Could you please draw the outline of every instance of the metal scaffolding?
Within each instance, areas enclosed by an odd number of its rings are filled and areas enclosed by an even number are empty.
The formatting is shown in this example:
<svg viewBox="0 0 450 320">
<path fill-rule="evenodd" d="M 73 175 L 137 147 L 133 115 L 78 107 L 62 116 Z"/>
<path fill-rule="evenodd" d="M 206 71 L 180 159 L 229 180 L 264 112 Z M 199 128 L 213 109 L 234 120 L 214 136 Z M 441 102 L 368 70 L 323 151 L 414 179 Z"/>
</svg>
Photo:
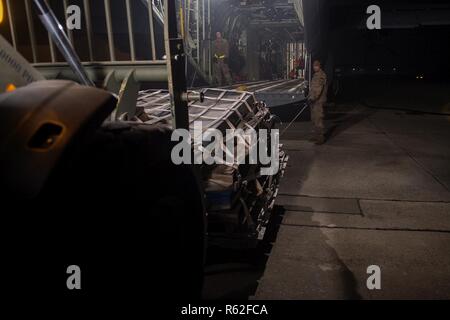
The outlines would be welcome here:
<svg viewBox="0 0 450 320">
<path fill-rule="evenodd" d="M 117 63 L 121 66 L 138 64 L 140 69 L 146 62 L 150 68 L 165 62 L 162 51 L 164 47 L 161 35 L 164 25 L 164 1 L 156 0 L 143 0 L 139 3 L 131 0 L 125 0 L 126 33 L 129 49 L 129 58 L 124 59 L 123 51 L 119 54 L 116 25 L 113 20 L 114 1 L 108 0 L 98 1 L 90 0 L 82 0 L 82 7 L 83 16 L 81 30 L 70 30 L 63 22 L 61 25 L 72 45 L 77 49 L 80 45 L 80 38 L 83 39 L 83 50 L 87 53 L 82 58 L 83 64 L 88 65 L 94 64 L 111 66 L 111 64 Z M 177 13 L 181 22 L 180 28 L 185 44 L 187 60 L 195 72 L 194 78 L 199 76 L 208 81 L 211 75 L 210 44 L 211 0 L 178 0 L 176 3 L 178 8 Z M 62 69 L 55 47 L 55 43 L 48 34 L 48 43 L 43 45 L 42 37 L 38 37 L 40 31 L 33 18 L 32 0 L 6 0 L 5 11 L 8 15 L 10 35 L 8 35 L 14 48 L 19 51 L 24 50 L 24 45 L 19 45 L 17 40 L 22 28 L 18 21 L 18 14 L 22 14 L 21 7 L 25 8 L 27 34 L 29 47 L 31 52 L 30 59 L 34 66 L 43 69 L 49 69 L 47 74 L 53 74 L 53 71 Z M 136 32 L 145 33 L 148 37 L 149 47 L 144 59 L 138 55 L 136 46 L 141 44 L 137 42 Z M 100 25 L 94 22 L 93 7 L 98 11 L 100 7 L 104 14 L 105 31 L 94 29 Z M 107 45 L 107 55 L 97 60 L 99 48 L 97 41 L 98 34 L 104 34 Z M 65 14 L 59 17 L 60 22 L 65 21 L 68 17 L 67 9 L 71 1 L 65 0 L 61 3 Z M 149 30 L 136 30 L 135 20 L 146 21 Z M 147 9 L 136 12 L 137 5 Z"/>
</svg>

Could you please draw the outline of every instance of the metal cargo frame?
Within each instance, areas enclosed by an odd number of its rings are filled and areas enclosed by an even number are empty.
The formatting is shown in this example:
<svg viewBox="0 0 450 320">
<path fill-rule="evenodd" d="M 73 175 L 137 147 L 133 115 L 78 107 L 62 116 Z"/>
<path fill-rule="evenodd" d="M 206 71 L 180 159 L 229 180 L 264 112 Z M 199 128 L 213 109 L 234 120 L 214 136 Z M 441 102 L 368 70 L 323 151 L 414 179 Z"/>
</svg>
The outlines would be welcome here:
<svg viewBox="0 0 450 320">
<path fill-rule="evenodd" d="M 101 0 L 86 0 L 82 0 L 82 30 L 70 30 L 64 25 L 63 27 L 71 43 L 75 47 L 77 32 L 86 37 L 87 57 L 82 62 L 92 80 L 99 81 L 110 71 L 115 68 L 119 69 L 119 80 L 124 80 L 122 76 L 134 69 L 138 69 L 139 81 L 146 82 L 158 82 L 167 80 L 167 72 L 164 72 L 165 60 L 157 56 L 157 46 L 164 48 L 163 43 L 158 41 L 156 33 L 164 24 L 164 1 L 156 0 L 143 0 L 139 1 L 148 9 L 141 13 L 148 23 L 148 28 L 147 32 L 150 45 L 148 49 L 148 59 L 138 59 L 136 53 L 135 29 L 133 25 L 133 13 L 132 6 L 137 4 L 138 0 L 124 0 L 129 50 L 129 60 L 119 60 L 116 53 L 115 32 L 113 25 L 113 20 L 111 0 L 102 0 L 101 4 L 104 10 L 108 56 L 107 60 L 95 60 L 95 54 L 94 27 L 92 19 L 92 5 L 93 1 L 98 5 Z M 211 67 L 209 37 L 211 18 L 211 0 L 181 0 L 176 2 L 179 7 L 178 13 L 182 21 L 181 32 L 185 41 L 188 61 L 195 71 L 195 76 L 199 75 L 208 82 L 211 77 Z M 39 57 L 38 50 L 36 23 L 33 18 L 32 0 L 5 0 L 5 10 L 7 14 L 11 41 L 14 48 L 18 51 L 18 29 L 15 9 L 19 4 L 24 5 L 31 56 L 32 65 L 39 70 L 48 78 L 63 78 L 74 79 L 74 75 L 66 63 L 58 61 L 56 46 L 48 33 L 48 41 L 49 61 L 44 61 Z M 68 19 L 67 8 L 72 4 L 67 0 L 63 0 L 62 4 L 64 11 L 64 19 Z M 189 9 L 192 5 L 200 11 L 192 13 Z"/>
</svg>

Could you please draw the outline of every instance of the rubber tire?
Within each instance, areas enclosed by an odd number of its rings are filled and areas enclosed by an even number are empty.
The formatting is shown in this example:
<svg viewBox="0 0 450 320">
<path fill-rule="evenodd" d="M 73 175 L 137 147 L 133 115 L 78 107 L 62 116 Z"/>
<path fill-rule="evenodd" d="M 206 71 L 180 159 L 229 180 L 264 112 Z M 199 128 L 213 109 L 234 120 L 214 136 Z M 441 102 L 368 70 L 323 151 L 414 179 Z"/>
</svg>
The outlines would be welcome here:
<svg viewBox="0 0 450 320">
<path fill-rule="evenodd" d="M 62 297 L 70 303 L 92 303 L 119 301 L 123 304 L 127 302 L 147 308 L 149 304 L 162 300 L 198 300 L 201 295 L 205 246 L 205 213 L 202 194 L 193 168 L 189 166 L 177 166 L 172 163 L 170 156 L 173 144 L 170 140 L 171 132 L 167 128 L 127 123 L 105 125 L 95 133 L 72 146 L 56 169 L 39 198 L 31 203 L 23 204 L 20 210 L 25 214 L 13 224 L 18 238 L 22 239 L 20 247 L 11 252 L 10 272 L 14 273 L 12 286 L 18 295 L 43 298 L 49 302 Z M 66 284 L 68 276 L 66 270 L 69 265 L 77 265 L 81 268 L 82 290 L 68 290 Z M 36 277 L 33 287 L 22 276 L 28 272 L 27 266 L 36 266 L 37 261 Z"/>
</svg>

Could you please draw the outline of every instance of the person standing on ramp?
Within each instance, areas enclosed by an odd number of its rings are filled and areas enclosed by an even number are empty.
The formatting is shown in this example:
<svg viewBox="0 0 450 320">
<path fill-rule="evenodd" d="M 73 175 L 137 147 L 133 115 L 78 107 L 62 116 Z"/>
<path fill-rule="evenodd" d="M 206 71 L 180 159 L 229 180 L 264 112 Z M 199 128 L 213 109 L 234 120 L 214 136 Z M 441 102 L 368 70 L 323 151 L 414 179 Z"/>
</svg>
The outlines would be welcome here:
<svg viewBox="0 0 450 320">
<path fill-rule="evenodd" d="M 221 32 L 216 32 L 216 39 L 213 44 L 214 71 L 214 75 L 216 83 L 220 86 L 224 85 L 223 84 L 223 77 L 225 80 L 227 85 L 232 85 L 232 80 L 228 64 L 229 52 L 229 44 L 227 40 L 223 38 Z"/>
</svg>

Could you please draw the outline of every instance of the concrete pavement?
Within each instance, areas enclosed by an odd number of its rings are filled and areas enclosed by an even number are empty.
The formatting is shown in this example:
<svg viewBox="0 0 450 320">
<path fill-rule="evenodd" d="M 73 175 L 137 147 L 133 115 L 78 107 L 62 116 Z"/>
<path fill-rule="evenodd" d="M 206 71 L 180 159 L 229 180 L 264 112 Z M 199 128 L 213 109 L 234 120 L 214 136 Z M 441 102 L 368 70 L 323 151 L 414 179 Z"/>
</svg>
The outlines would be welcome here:
<svg viewBox="0 0 450 320">
<path fill-rule="evenodd" d="M 308 122 L 294 123 L 281 138 L 290 156 L 289 166 L 282 184 L 277 204 L 285 209 L 284 216 L 263 276 L 260 281 L 254 299 L 427 299 L 450 298 L 450 117 L 436 115 L 411 113 L 395 110 L 378 110 L 358 104 L 336 106 L 329 114 L 327 124 L 331 131 L 331 138 L 327 144 L 319 147 L 307 142 L 311 128 Z M 367 268 L 370 264 L 381 267 L 381 290 L 370 290 L 366 288 Z"/>
</svg>

